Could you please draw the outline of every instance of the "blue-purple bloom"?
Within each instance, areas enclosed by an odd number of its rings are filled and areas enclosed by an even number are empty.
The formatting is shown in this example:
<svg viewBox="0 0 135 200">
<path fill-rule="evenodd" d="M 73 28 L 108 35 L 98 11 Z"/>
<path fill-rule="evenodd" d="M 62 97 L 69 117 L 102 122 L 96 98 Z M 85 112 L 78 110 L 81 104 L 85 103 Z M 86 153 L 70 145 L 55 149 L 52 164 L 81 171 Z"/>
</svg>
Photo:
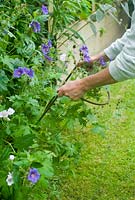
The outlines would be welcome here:
<svg viewBox="0 0 135 200">
<path fill-rule="evenodd" d="M 100 57 L 99 62 L 100 60 L 100 63 L 103 67 L 106 66 L 106 63 L 103 57 L 104 56 Z"/>
<path fill-rule="evenodd" d="M 89 55 L 87 54 L 85 54 L 84 57 L 84 61 L 86 62 L 90 62 L 91 60 Z"/>
<path fill-rule="evenodd" d="M 34 184 L 39 180 L 40 176 L 40 175 L 37 169 L 35 168 L 31 168 L 29 172 L 28 177 L 27 177 L 29 181 L 30 181 Z"/>
<path fill-rule="evenodd" d="M 42 49 L 42 53 L 45 55 L 47 55 L 48 54 L 50 49 L 48 45 L 44 44 L 42 44 L 41 49 Z"/>
<path fill-rule="evenodd" d="M 48 44 L 47 44 L 50 49 L 52 46 L 52 41 L 50 40 L 48 40 Z"/>
<path fill-rule="evenodd" d="M 34 71 L 31 69 L 24 67 L 18 67 L 18 68 L 14 70 L 13 77 L 15 78 L 19 78 L 23 75 L 25 74 L 29 76 L 31 78 L 35 77 L 34 76 Z"/>
<path fill-rule="evenodd" d="M 16 68 L 18 69 L 15 69 L 13 74 L 14 78 L 20 78 L 25 72 L 24 73 L 24 68 L 20 67 Z"/>
<path fill-rule="evenodd" d="M 83 45 L 80 49 L 80 51 L 84 54 L 88 54 L 88 49 L 86 45 Z"/>
<path fill-rule="evenodd" d="M 35 77 L 34 76 L 34 71 L 30 68 L 31 69 L 25 68 L 24 69 L 25 74 L 26 74 L 31 78 Z"/>
<path fill-rule="evenodd" d="M 48 55 L 50 51 L 51 46 L 52 48 L 52 43 L 50 39 L 47 44 L 42 44 L 41 47 L 42 52 L 44 56 L 47 60 L 52 61 L 53 59 Z"/>
<path fill-rule="evenodd" d="M 32 21 L 29 25 L 33 30 L 35 33 L 40 32 L 40 23 L 36 21 Z"/>
<path fill-rule="evenodd" d="M 46 55 L 43 56 L 49 61 L 52 61 L 53 60 L 50 56 Z"/>
<path fill-rule="evenodd" d="M 43 5 L 42 6 L 42 10 L 43 14 L 47 15 L 48 14 L 48 10 L 47 6 Z"/>
<path fill-rule="evenodd" d="M 83 45 L 80 49 L 80 51 L 82 54 L 85 62 L 90 62 L 92 60 L 90 58 L 88 49 L 86 45 Z"/>
</svg>

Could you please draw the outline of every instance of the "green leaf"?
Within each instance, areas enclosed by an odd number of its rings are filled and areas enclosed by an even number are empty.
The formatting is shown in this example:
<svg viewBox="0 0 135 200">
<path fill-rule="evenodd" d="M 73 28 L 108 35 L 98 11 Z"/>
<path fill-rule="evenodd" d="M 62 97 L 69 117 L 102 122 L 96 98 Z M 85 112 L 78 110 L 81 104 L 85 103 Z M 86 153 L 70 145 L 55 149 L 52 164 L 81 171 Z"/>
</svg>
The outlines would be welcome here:
<svg viewBox="0 0 135 200">
<path fill-rule="evenodd" d="M 8 43 L 9 36 L 7 35 L 6 35 L 2 38 L 0 38 L 0 46 L 2 50 L 6 50 Z"/>
<path fill-rule="evenodd" d="M 54 170 L 52 164 L 52 157 L 54 157 L 54 154 L 52 152 L 48 151 L 38 151 L 30 155 L 30 160 L 32 160 L 33 161 L 31 165 L 32 167 L 36 165 L 38 165 L 39 169 L 39 172 L 43 175 L 48 178 L 51 178 L 53 176 L 54 172 Z"/>
<path fill-rule="evenodd" d="M 35 49 L 35 43 L 29 38 L 27 37 L 23 40 L 25 41 L 20 41 L 18 44 L 17 49 L 17 53 L 22 55 L 23 56 L 28 56 L 29 57 L 30 56 L 34 53 Z"/>
<path fill-rule="evenodd" d="M 14 38 L 16 38 L 14 34 L 8 30 L 7 35 L 8 33 L 9 37 Z"/>
<path fill-rule="evenodd" d="M 1 94 L 3 91 L 7 91 L 8 89 L 7 88 L 9 80 L 4 71 L 2 69 L 0 72 L 0 90 Z"/>
<path fill-rule="evenodd" d="M 5 67 L 9 67 L 7 68 L 11 70 L 9 71 L 13 71 L 15 67 L 21 66 L 25 65 L 23 64 L 25 63 L 18 58 L 17 58 L 12 57 L 14 56 L 10 57 L 7 55 L 1 58 L 1 62 L 5 65 L 7 66 Z"/>
<path fill-rule="evenodd" d="M 39 162 L 32 162 L 31 166 L 32 164 L 32 167 L 36 168 L 40 168 L 44 166 Z"/>
<path fill-rule="evenodd" d="M 30 164 L 28 160 L 24 159 L 25 160 L 15 161 L 14 160 L 14 165 L 18 166 L 19 167 L 28 167 Z"/>
<path fill-rule="evenodd" d="M 96 21 L 99 22 L 103 19 L 105 15 L 104 12 L 102 12 L 99 8 L 96 12 Z"/>
<path fill-rule="evenodd" d="M 36 20 L 40 22 L 40 23 L 48 21 L 48 16 L 50 15 L 41 15 L 37 17 L 36 16 Z"/>
<path fill-rule="evenodd" d="M 73 34 L 74 35 L 71 35 L 71 39 L 73 36 L 79 39 L 84 43 L 85 43 L 84 39 L 83 38 L 78 32 L 71 28 L 66 27 L 66 29 L 72 32 Z M 69 37 L 69 39 L 70 39 L 70 38 Z"/>
<path fill-rule="evenodd" d="M 50 160 L 46 160 L 41 164 L 45 165 L 43 167 L 39 168 L 39 172 L 47 178 L 51 178 L 54 174 L 54 170 L 52 166 L 52 162 Z"/>
<path fill-rule="evenodd" d="M 11 150 L 7 145 L 1 152 L 0 160 L 2 161 L 3 160 L 7 159 Z"/>
<path fill-rule="evenodd" d="M 29 135 L 25 135 L 18 137 L 16 137 L 14 143 L 15 148 L 16 148 L 21 151 L 22 150 L 27 149 L 32 145 L 33 141 L 33 140 L 35 137 L 35 135 L 34 134 L 27 134 Z M 28 132 L 29 133 L 29 129 Z"/>
<path fill-rule="evenodd" d="M 90 15 L 90 19 L 92 22 L 96 22 L 96 13 L 94 13 Z"/>
<path fill-rule="evenodd" d="M 97 30 L 95 25 L 93 24 L 95 23 L 90 22 L 90 26 L 95 36 L 97 35 Z"/>
</svg>

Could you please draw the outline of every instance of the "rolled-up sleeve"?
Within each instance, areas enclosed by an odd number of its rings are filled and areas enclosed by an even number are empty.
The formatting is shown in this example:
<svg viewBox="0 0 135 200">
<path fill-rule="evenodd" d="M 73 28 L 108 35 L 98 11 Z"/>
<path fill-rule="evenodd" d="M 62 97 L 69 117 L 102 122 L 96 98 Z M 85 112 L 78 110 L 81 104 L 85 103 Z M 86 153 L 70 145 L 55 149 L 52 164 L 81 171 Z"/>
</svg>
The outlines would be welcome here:
<svg viewBox="0 0 135 200">
<path fill-rule="evenodd" d="M 108 48 L 104 49 L 104 53 L 111 59 L 109 60 L 114 60 L 116 58 L 126 45 L 129 39 L 131 39 L 131 35 L 133 35 L 135 30 L 135 9 L 132 15 L 131 26 L 131 28 L 126 31 L 122 37 L 118 39 L 109 46 Z M 135 45 L 135 38 L 134 39 L 132 40 L 134 45 Z M 135 0 L 133 0 L 134 5 L 135 7 Z M 135 36 L 134 34 L 134 38 Z"/>
<path fill-rule="evenodd" d="M 131 31 L 131 29 L 128 29 L 121 38 L 118 39 L 109 46 L 108 48 L 104 49 L 104 51 L 107 56 L 110 60 L 114 60 L 116 57 L 122 50 L 124 46 L 127 41 L 128 35 L 130 35 Z"/>
<path fill-rule="evenodd" d="M 109 67 L 109 71 L 112 77 L 117 81 L 123 81 L 129 79 L 135 78 L 135 12 L 134 10 L 132 17 L 131 28 L 126 31 L 126 32 L 121 39 L 116 40 L 111 46 L 104 50 L 105 54 L 111 59 L 114 60 L 110 62 Z"/>
<path fill-rule="evenodd" d="M 126 42 L 122 50 L 115 59 L 111 63 L 110 61 L 109 67 L 109 71 L 112 77 L 117 81 L 121 81 L 129 79 L 135 78 L 135 27 L 132 27 L 130 34 L 128 34 L 128 37 Z"/>
<path fill-rule="evenodd" d="M 109 64 L 109 70 L 110 74 L 113 78 L 114 79 L 117 81 L 123 81 L 128 79 L 132 79 L 135 78 L 135 57 L 129 56 L 123 59 L 123 55 L 125 54 L 121 53 L 116 59 Z"/>
</svg>

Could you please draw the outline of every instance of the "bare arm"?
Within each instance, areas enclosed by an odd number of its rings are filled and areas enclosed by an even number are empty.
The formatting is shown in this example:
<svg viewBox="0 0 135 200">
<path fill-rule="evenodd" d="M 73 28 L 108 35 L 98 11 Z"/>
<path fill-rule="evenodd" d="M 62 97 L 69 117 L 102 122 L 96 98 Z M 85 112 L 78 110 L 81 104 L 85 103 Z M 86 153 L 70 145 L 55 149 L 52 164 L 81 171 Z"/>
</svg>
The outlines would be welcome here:
<svg viewBox="0 0 135 200">
<path fill-rule="evenodd" d="M 96 88 L 96 87 L 111 84 L 116 83 L 116 82 L 111 76 L 108 68 L 105 69 L 93 75 L 91 75 L 82 79 L 77 80 L 73 81 L 71 81 L 67 83 L 58 89 L 58 95 L 61 96 L 67 96 L 74 100 L 76 100 L 80 98 L 84 95 L 84 93 L 91 89 Z"/>
</svg>

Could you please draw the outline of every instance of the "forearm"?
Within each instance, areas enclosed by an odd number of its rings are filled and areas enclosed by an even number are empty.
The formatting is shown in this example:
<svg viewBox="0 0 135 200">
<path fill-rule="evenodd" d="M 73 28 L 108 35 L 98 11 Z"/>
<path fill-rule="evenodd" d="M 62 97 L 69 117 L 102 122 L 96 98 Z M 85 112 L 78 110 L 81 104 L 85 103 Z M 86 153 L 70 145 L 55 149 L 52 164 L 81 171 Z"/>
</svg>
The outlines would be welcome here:
<svg viewBox="0 0 135 200">
<path fill-rule="evenodd" d="M 82 82 L 84 86 L 84 90 L 86 91 L 90 89 L 94 89 L 93 88 L 105 85 L 116 83 L 117 81 L 113 79 L 109 72 L 109 69 L 107 68 L 93 75 L 91 75 L 82 79 Z"/>
<path fill-rule="evenodd" d="M 82 79 L 72 81 L 68 82 L 64 85 L 58 89 L 58 95 L 61 96 L 67 96 L 71 98 L 72 99 L 76 100 L 80 98 L 84 95 L 84 93 L 93 88 L 105 85 L 116 83 L 116 82 L 111 76 L 108 68 L 105 69 L 93 75 L 91 75 Z"/>
</svg>

